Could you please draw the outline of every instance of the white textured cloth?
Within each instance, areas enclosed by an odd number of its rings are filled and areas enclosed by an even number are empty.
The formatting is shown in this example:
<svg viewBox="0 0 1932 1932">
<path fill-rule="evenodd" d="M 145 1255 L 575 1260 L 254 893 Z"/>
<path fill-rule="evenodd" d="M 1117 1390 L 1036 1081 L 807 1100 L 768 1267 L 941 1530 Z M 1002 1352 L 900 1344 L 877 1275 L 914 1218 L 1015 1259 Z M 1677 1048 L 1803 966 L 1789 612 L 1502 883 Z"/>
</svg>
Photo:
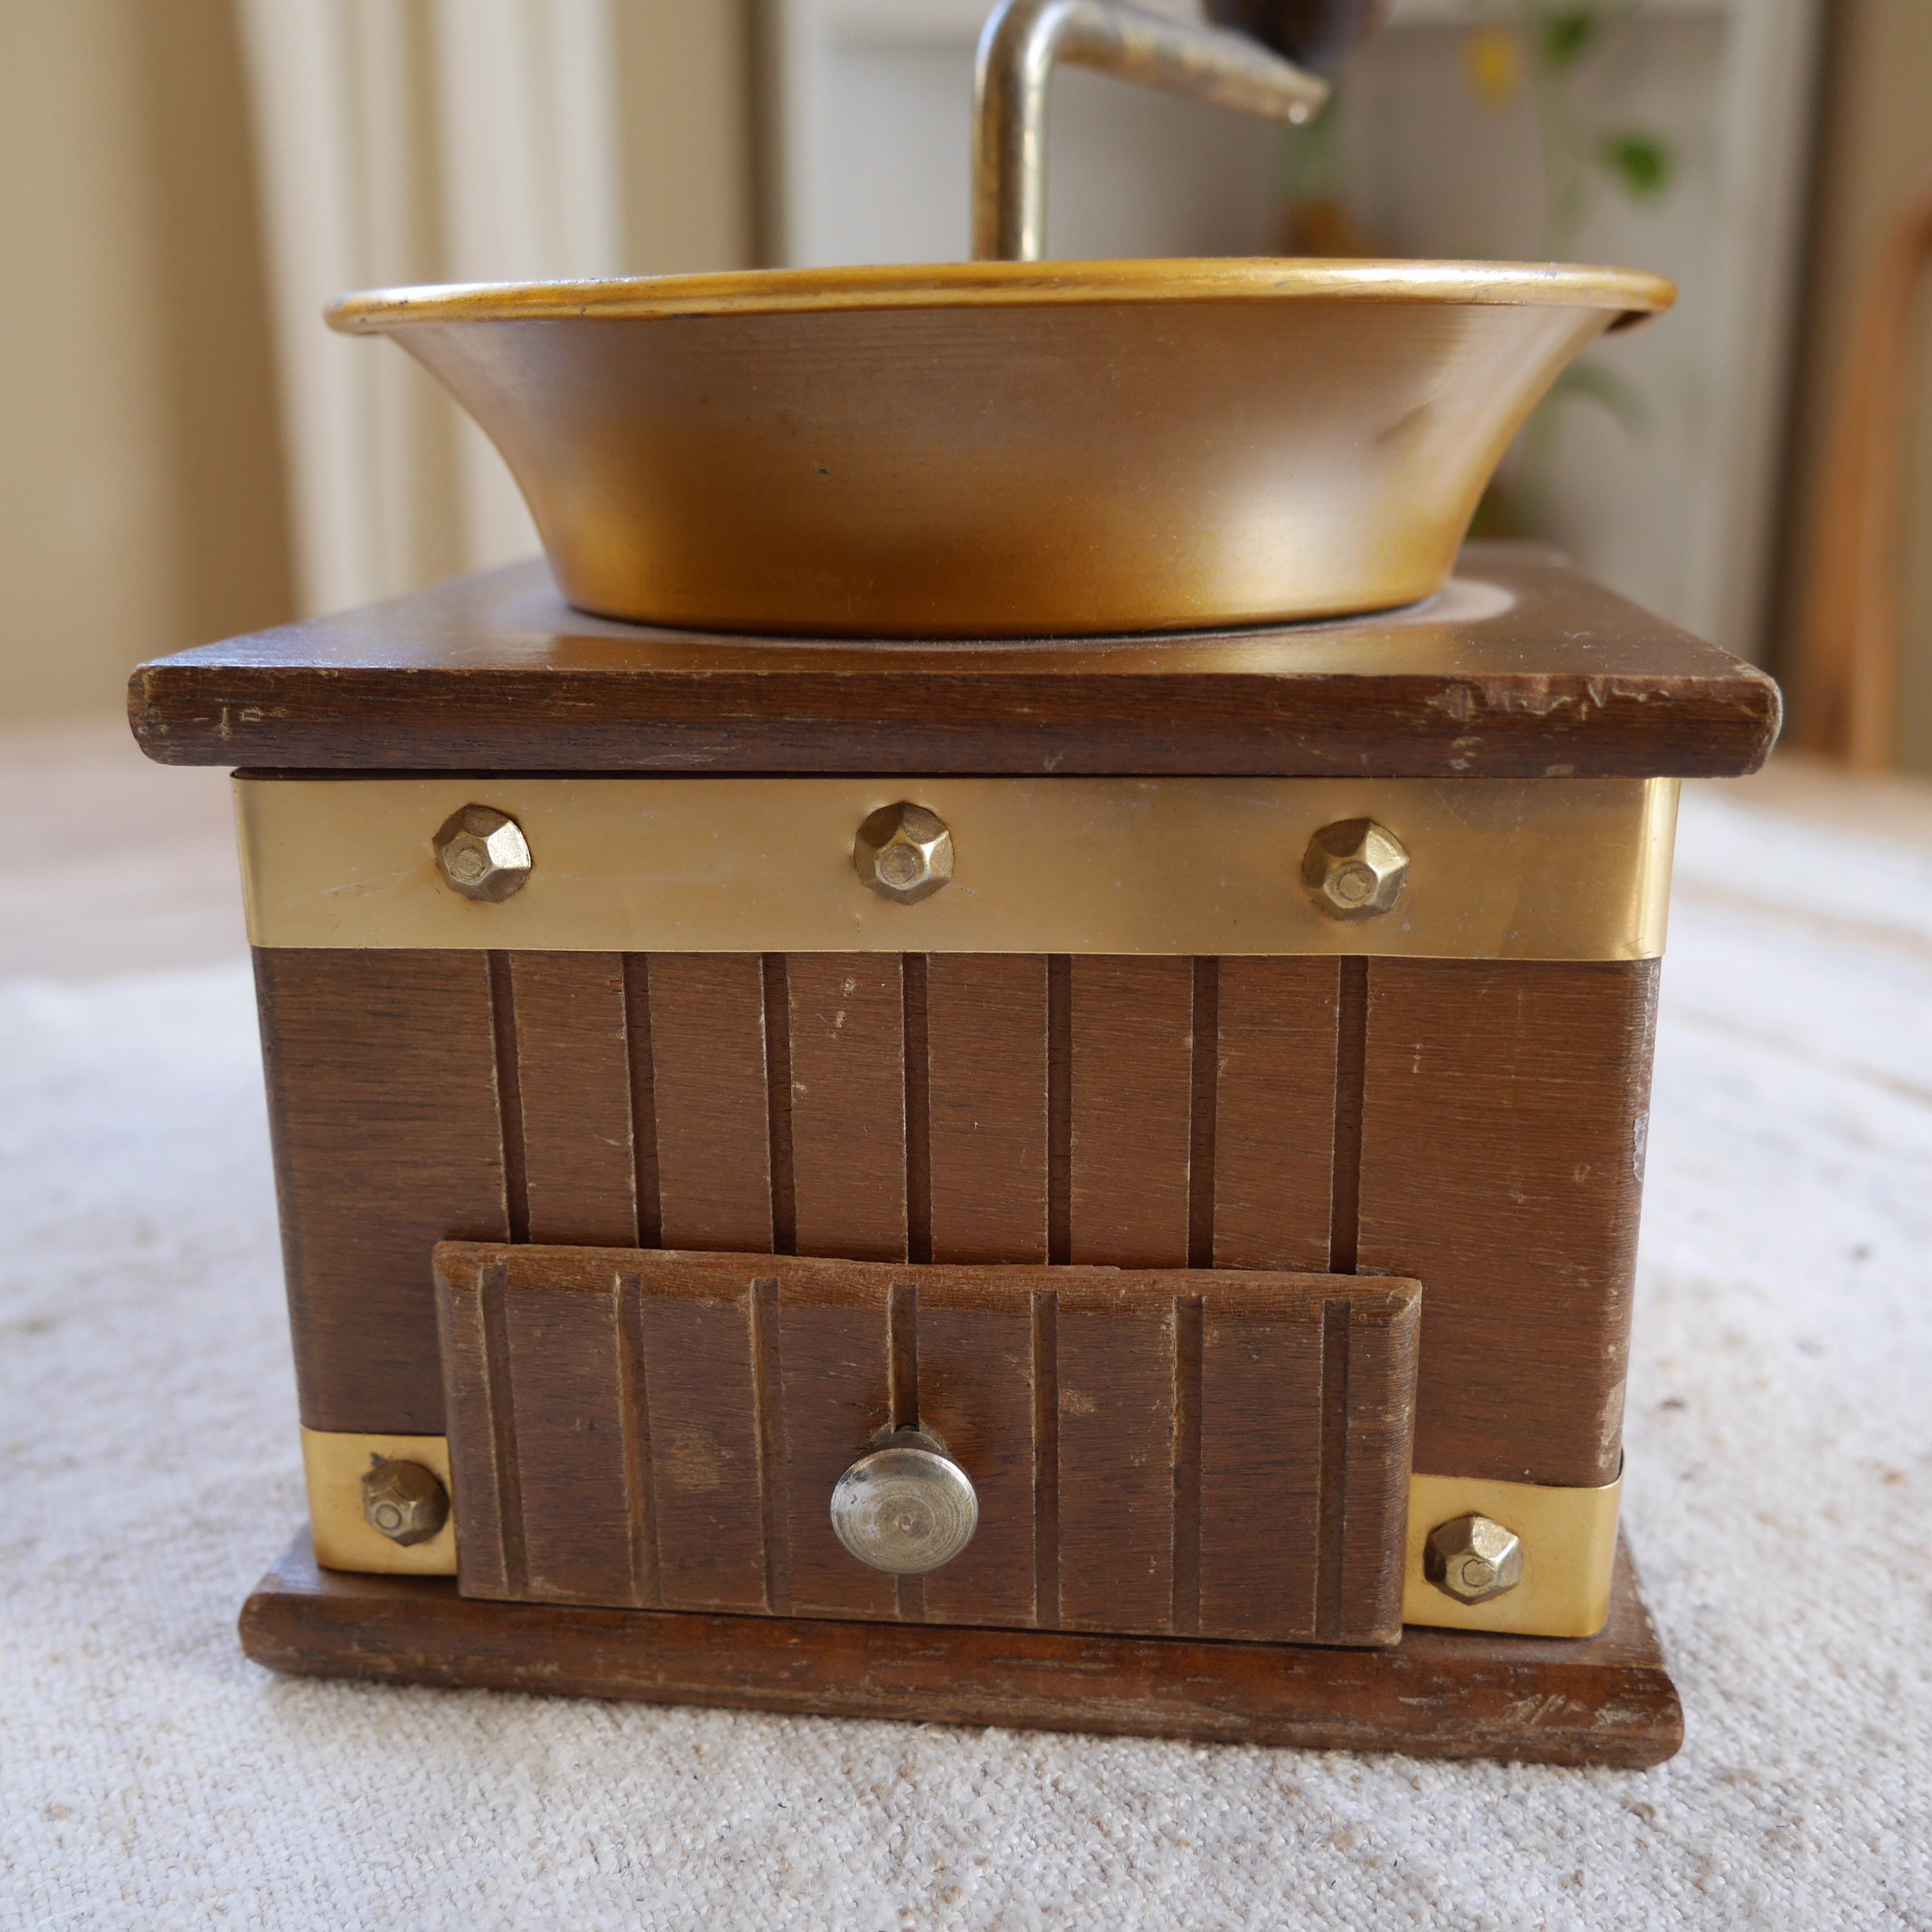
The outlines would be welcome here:
<svg viewBox="0 0 1932 1932">
<path fill-rule="evenodd" d="M 921 1727 L 278 1680 L 240 1657 L 234 1614 L 303 1508 L 250 988 L 243 965 L 88 986 L 0 985 L 0 1920 L 11 1927 L 772 1927 L 1932 1925 L 1932 857 L 1904 846 L 1851 856 L 1845 836 L 1743 807 L 1708 788 L 1688 800 L 1659 1054 L 1629 1415 L 1626 1523 L 1688 1710 L 1688 1743 L 1675 1762 L 1640 1774 Z"/>
</svg>

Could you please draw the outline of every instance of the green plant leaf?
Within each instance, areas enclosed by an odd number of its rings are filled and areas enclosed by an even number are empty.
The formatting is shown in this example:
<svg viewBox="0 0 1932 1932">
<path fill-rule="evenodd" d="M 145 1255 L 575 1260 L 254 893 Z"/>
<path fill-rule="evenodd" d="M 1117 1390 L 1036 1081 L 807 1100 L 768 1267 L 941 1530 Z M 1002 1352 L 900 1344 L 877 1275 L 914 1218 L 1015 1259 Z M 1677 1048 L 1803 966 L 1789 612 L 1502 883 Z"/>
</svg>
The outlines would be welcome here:
<svg viewBox="0 0 1932 1932">
<path fill-rule="evenodd" d="M 1553 70 L 1573 66 L 1586 56 L 1597 40 L 1603 23 L 1598 5 L 1586 4 L 1562 8 L 1540 16 L 1537 23 L 1540 55 L 1543 64 Z"/>
<path fill-rule="evenodd" d="M 1614 183 L 1633 200 L 1640 202 L 1658 200 L 1668 190 L 1675 175 L 1676 157 L 1663 138 L 1644 130 L 1631 129 L 1616 131 L 1601 137 L 1594 158 Z"/>
</svg>

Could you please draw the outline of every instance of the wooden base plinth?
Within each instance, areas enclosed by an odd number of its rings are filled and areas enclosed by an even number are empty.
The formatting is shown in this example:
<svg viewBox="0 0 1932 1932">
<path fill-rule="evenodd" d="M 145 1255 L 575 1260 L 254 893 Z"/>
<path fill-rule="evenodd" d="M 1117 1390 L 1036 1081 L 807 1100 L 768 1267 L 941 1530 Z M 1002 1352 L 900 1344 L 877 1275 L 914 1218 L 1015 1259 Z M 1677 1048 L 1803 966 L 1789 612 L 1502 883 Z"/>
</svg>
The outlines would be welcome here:
<svg viewBox="0 0 1932 1932">
<path fill-rule="evenodd" d="M 842 1716 L 1640 1768 L 1670 1758 L 1682 1743 L 1682 1714 L 1627 1551 L 1619 1549 L 1610 1621 L 1597 1637 L 1574 1641 L 1408 1629 L 1394 1648 L 1363 1649 L 476 1601 L 459 1597 L 453 1580 L 356 1575 L 320 1570 L 304 1531 L 249 1598 L 239 1622 L 244 1651 L 258 1664 L 290 1673 Z"/>
</svg>

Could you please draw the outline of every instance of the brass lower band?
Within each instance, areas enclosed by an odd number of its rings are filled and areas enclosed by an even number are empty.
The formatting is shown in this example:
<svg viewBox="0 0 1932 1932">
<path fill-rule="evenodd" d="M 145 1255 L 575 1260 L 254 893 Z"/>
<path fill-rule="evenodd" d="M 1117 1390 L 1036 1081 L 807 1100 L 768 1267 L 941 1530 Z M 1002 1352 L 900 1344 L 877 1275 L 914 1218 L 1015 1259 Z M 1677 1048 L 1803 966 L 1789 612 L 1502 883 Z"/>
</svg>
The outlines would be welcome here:
<svg viewBox="0 0 1932 1932">
<path fill-rule="evenodd" d="M 668 952 L 838 952 L 1390 956 L 1529 960 L 1635 960 L 1662 952 L 1678 787 L 1674 779 L 1456 780 L 1060 778 L 242 777 L 236 784 L 250 940 L 263 947 Z M 904 801 L 935 814 L 951 834 L 952 877 L 917 903 L 900 903 L 869 888 L 853 863 L 857 829 L 875 812 Z M 1385 910 L 1340 916 L 1309 884 L 1304 863 L 1317 832 L 1366 819 L 1391 835 L 1408 859 L 1400 892 Z M 434 844 L 439 830 L 470 805 L 514 818 L 528 843 L 528 878 L 500 902 L 464 896 L 442 874 Z"/>
</svg>

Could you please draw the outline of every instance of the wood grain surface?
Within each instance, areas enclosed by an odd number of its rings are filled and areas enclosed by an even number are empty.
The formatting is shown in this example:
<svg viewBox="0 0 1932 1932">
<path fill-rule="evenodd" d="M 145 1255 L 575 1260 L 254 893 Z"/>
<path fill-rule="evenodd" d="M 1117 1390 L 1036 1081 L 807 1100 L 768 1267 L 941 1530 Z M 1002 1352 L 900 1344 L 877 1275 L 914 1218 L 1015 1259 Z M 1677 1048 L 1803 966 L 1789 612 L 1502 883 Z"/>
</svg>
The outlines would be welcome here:
<svg viewBox="0 0 1932 1932">
<path fill-rule="evenodd" d="M 1363 1271 L 1411 1274 L 1426 1282 L 1415 1457 L 1424 1472 L 1591 1487 L 1614 1480 L 1618 1466 L 1656 1003 L 1657 962 L 1622 964 L 1375 961 L 1370 969 L 1357 1264 Z"/>
<path fill-rule="evenodd" d="M 1657 970 L 1652 964 L 930 957 L 262 952 L 257 967 L 304 1423 L 318 1430 L 433 1433 L 442 1424 L 428 1254 L 443 1236 L 560 1239 L 1012 1265 L 1058 1261 L 1401 1275 L 1430 1284 L 1418 1396 L 1417 1466 L 1426 1472 L 1594 1486 L 1616 1470 Z M 1057 1413 L 1032 1425 L 1036 1445 L 1059 1426 Z"/>
<path fill-rule="evenodd" d="M 304 1533 L 256 1588 L 239 1619 L 244 1650 L 264 1666 L 292 1674 L 848 1716 L 1238 1743 L 1642 1768 L 1670 1758 L 1683 1742 L 1683 1714 L 1626 1550 L 1619 1550 L 1608 1624 L 1590 1640 L 1541 1640 L 1409 1628 L 1394 1647 L 1358 1649 L 1074 1634 L 488 1603 L 464 1598 L 450 1580 L 353 1576 L 318 1569 Z"/>
<path fill-rule="evenodd" d="M 632 1142 L 632 1110 L 622 955 L 524 952 L 508 956 L 528 1238 L 535 1241 L 629 1246 L 638 1240 L 637 1163 Z"/>
<path fill-rule="evenodd" d="M 1400 1627 L 1418 1292 L 1413 1282 L 1278 1274 L 845 1263 L 814 1258 L 500 1244 L 444 1244 L 436 1252 L 463 1589 L 479 1597 L 701 1607 L 1371 1644 L 1394 1642 Z M 910 1592 L 850 1557 L 830 1532 L 829 1500 L 838 1476 L 890 1426 L 919 1426 L 936 1436 L 980 1492 L 981 1528 L 964 1554 Z M 647 1597 L 633 1528 L 646 1514 L 656 1543 L 656 1595 Z M 1049 1463 L 1039 1439 L 1042 1386 L 1057 1418 Z"/>
<path fill-rule="evenodd" d="M 1779 728 L 1778 691 L 1766 675 L 1614 596 L 1539 546 L 1473 544 L 1448 592 L 1412 609 L 1327 624 L 1121 640 L 962 646 L 737 638 L 622 625 L 570 610 L 535 562 L 142 664 L 130 680 L 129 716 L 142 748 L 164 763 L 314 770 L 1156 774 L 1472 777 L 1735 776 L 1762 764 Z"/>
</svg>

